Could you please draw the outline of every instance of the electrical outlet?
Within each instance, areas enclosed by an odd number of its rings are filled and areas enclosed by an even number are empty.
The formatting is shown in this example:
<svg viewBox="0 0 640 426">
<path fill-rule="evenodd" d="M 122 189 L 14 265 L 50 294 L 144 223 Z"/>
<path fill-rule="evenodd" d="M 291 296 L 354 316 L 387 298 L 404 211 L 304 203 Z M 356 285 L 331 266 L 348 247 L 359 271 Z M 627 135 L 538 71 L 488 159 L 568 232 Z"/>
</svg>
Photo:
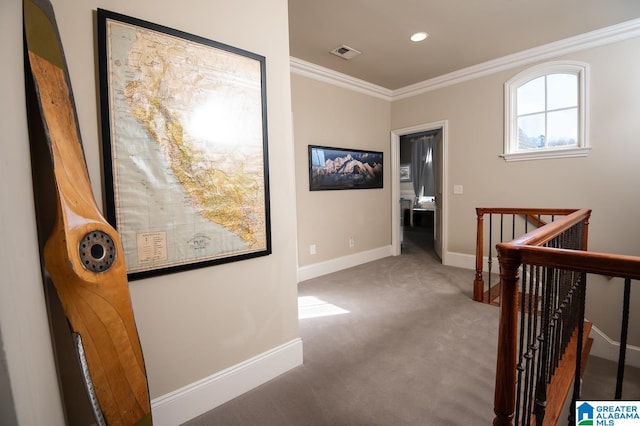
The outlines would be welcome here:
<svg viewBox="0 0 640 426">
<path fill-rule="evenodd" d="M 311 244 L 310 247 L 310 253 L 311 255 L 315 255 L 317 252 L 316 244 Z"/>
<path fill-rule="evenodd" d="M 463 194 L 463 185 L 454 185 L 453 188 L 453 194 L 457 194 L 458 195 Z"/>
<path fill-rule="evenodd" d="M 349 247 L 351 248 L 355 247 L 355 239 L 352 237 L 350 237 L 349 240 Z"/>
</svg>

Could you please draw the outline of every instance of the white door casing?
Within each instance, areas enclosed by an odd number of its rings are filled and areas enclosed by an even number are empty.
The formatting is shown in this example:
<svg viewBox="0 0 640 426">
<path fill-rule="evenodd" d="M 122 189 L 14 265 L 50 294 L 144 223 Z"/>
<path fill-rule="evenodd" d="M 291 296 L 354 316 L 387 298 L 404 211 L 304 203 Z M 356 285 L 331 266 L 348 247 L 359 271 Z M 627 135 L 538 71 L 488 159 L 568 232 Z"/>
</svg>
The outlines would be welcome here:
<svg viewBox="0 0 640 426">
<path fill-rule="evenodd" d="M 400 175 L 399 171 L 400 159 L 400 136 L 432 130 L 442 129 L 441 142 L 436 150 L 436 170 L 440 171 L 436 179 L 436 205 L 434 215 L 434 242 L 436 254 L 441 258 L 443 264 L 447 264 L 446 253 L 447 229 L 446 224 L 447 200 L 447 176 L 448 120 L 437 121 L 391 131 L 391 195 L 392 201 L 391 205 L 392 235 L 392 255 L 401 255 L 400 202 Z"/>
</svg>

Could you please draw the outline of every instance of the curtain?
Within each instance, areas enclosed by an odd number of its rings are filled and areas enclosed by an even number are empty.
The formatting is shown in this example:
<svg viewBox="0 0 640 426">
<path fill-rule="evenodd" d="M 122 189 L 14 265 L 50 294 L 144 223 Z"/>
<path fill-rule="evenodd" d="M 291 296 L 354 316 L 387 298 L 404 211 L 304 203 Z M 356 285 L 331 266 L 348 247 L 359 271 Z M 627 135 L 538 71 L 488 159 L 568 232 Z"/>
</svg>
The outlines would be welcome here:
<svg viewBox="0 0 640 426">
<path fill-rule="evenodd" d="M 435 196 L 434 167 L 433 169 L 434 138 L 431 134 L 430 136 L 424 136 L 416 140 L 412 141 L 412 175 L 413 187 L 416 198 L 418 198 L 422 195 L 427 196 Z"/>
</svg>

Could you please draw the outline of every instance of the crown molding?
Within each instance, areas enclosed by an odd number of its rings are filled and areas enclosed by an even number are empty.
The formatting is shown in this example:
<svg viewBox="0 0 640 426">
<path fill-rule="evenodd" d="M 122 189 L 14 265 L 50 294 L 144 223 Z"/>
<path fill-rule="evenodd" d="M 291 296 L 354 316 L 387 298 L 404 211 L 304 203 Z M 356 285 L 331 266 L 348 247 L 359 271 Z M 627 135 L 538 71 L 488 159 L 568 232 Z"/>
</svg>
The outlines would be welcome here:
<svg viewBox="0 0 640 426">
<path fill-rule="evenodd" d="M 392 96 L 393 100 L 398 100 L 491 74 L 519 66 L 526 65 L 536 62 L 583 50 L 621 41 L 640 36 L 640 18 L 626 22 L 547 44 L 519 52 L 456 71 L 431 79 L 395 90 Z"/>
<path fill-rule="evenodd" d="M 290 57 L 291 72 L 348 89 L 388 101 L 392 101 L 393 91 L 371 83 L 314 64 L 294 57 Z"/>
<path fill-rule="evenodd" d="M 519 52 L 496 59 L 462 69 L 395 90 L 390 90 L 293 57 L 290 58 L 292 72 L 372 96 L 390 101 L 400 100 L 430 91 L 453 85 L 512 68 L 580 51 L 622 41 L 640 36 L 640 19 L 634 19 L 625 22 Z"/>
</svg>

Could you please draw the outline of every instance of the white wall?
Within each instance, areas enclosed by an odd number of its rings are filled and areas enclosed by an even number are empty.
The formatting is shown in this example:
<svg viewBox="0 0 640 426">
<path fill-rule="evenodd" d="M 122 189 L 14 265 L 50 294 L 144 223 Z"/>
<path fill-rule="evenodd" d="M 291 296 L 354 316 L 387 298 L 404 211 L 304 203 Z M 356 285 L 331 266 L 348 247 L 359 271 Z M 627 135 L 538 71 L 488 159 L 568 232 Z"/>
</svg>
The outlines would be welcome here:
<svg viewBox="0 0 640 426">
<path fill-rule="evenodd" d="M 302 267 L 391 245 L 390 188 L 390 149 L 389 144 L 390 102 L 292 73 L 292 100 L 294 115 L 296 189 L 298 224 L 298 263 Z M 384 180 L 382 189 L 341 190 L 337 191 L 309 191 L 308 145 L 316 145 L 379 151 L 383 152 Z M 310 244 L 316 244 L 317 254 L 310 255 Z M 355 247 L 349 248 L 349 237 L 354 237 Z"/>
<path fill-rule="evenodd" d="M 99 204 L 102 198 L 96 56 L 95 10 L 99 7 L 150 21 L 261 54 L 266 57 L 270 163 L 272 255 L 265 257 L 132 282 L 130 286 L 138 328 L 144 353 L 152 399 L 162 396 L 298 338 L 296 274 L 296 227 L 294 174 L 291 117 L 287 2 L 283 0 L 245 0 L 227 1 L 185 0 L 180 2 L 145 0 L 136 1 L 116 0 L 52 0 L 68 64 L 90 176 Z M 19 424 L 61 424 L 62 419 L 39 274 L 23 86 L 21 1 L 2 1 L 0 8 L 1 49 L 3 58 L 1 115 L 3 134 L 0 158 L 0 228 L 2 239 L 0 302 L 0 323 Z"/>
</svg>

